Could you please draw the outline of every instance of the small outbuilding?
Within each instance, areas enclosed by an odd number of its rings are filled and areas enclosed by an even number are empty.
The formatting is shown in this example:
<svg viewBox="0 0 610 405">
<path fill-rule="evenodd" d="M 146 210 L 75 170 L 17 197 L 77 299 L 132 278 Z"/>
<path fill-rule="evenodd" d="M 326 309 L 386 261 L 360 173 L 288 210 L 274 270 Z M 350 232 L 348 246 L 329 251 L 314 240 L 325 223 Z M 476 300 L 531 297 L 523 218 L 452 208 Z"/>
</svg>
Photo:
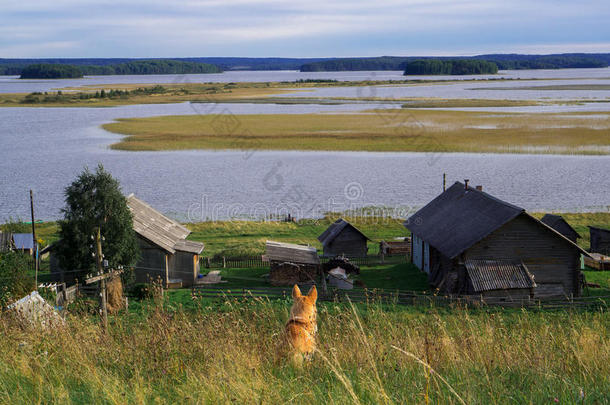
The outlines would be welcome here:
<svg viewBox="0 0 610 405">
<path fill-rule="evenodd" d="M 459 294 L 480 293 L 485 287 L 488 295 L 505 295 L 515 293 L 520 296 L 532 289 L 537 297 L 579 295 L 582 283 L 581 256 L 588 254 L 572 241 L 552 228 L 528 214 L 524 209 L 503 201 L 478 189 L 457 182 L 409 218 L 404 224 L 412 233 L 412 262 L 427 274 L 430 284 L 441 291 Z M 486 280 L 490 283 L 477 286 L 477 279 Z M 507 262 L 514 263 L 507 268 Z M 508 279 L 516 282 L 507 283 Z"/>
<path fill-rule="evenodd" d="M 323 244 L 323 257 L 333 257 L 341 255 L 349 257 L 366 257 L 368 250 L 367 243 L 370 239 L 354 226 L 345 220 L 340 218 L 328 227 L 317 239 Z"/>
<path fill-rule="evenodd" d="M 303 283 L 314 283 L 321 274 L 321 269 L 320 260 L 316 248 L 308 246 L 271 241 L 267 241 L 265 258 L 270 264 L 269 282 L 273 285 L 291 285 Z"/>
<path fill-rule="evenodd" d="M 578 238 L 581 238 L 581 235 L 573 228 L 569 224 L 563 217 L 559 215 L 550 214 L 546 214 L 542 217 L 541 222 L 542 222 L 555 230 L 563 235 L 567 238 L 576 243 Z"/>
<path fill-rule="evenodd" d="M 23 252 L 32 255 L 34 251 L 34 246 L 33 237 L 32 233 L 13 233 L 12 236 L 13 246 L 15 250 Z"/>
<path fill-rule="evenodd" d="M 190 286 L 195 283 L 200 269 L 199 256 L 205 247 L 203 243 L 185 240 L 191 232 L 181 224 L 163 215 L 146 203 L 131 194 L 127 198 L 127 203 L 133 217 L 133 226 L 139 241 L 141 252 L 141 256 L 135 268 L 136 282 L 147 282 L 160 279 L 165 286 Z"/>
<path fill-rule="evenodd" d="M 610 230 L 592 226 L 589 226 L 590 236 L 590 252 L 599 253 L 605 255 L 610 256 Z"/>
</svg>

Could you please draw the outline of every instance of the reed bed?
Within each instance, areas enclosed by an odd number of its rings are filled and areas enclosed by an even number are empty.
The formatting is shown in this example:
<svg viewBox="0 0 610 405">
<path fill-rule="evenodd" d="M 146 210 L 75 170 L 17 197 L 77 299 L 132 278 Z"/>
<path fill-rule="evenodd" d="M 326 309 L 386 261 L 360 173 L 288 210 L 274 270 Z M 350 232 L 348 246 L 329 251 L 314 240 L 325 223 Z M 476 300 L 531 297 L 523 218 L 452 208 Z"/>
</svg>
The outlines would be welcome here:
<svg viewBox="0 0 610 405">
<path fill-rule="evenodd" d="M 111 146 L 116 149 L 131 150 L 231 149 L 248 150 L 307 150 L 374 151 L 454 152 L 528 153 L 553 154 L 592 154 L 605 155 L 610 153 L 610 116 L 606 113 L 504 113 L 414 109 L 383 110 L 344 114 L 276 114 L 165 116 L 123 119 L 102 126 L 106 130 L 127 136 Z"/>
<path fill-rule="evenodd" d="M 65 328 L 44 333 L 22 329 L 5 317 L 0 319 L 0 402 L 5 403 L 266 403 L 490 403 L 608 403 L 610 388 L 610 323 L 606 312 L 536 312 L 513 310 L 482 310 L 384 306 L 375 303 L 358 305 L 328 303 L 319 305 L 319 349 L 312 361 L 299 368 L 288 363 L 280 335 L 288 316 L 289 301 L 252 300 L 248 302 L 230 301 L 217 304 L 201 301 L 191 310 L 150 302 L 137 311 L 112 317 L 108 333 L 102 333 L 95 316 L 69 315 Z"/>
</svg>

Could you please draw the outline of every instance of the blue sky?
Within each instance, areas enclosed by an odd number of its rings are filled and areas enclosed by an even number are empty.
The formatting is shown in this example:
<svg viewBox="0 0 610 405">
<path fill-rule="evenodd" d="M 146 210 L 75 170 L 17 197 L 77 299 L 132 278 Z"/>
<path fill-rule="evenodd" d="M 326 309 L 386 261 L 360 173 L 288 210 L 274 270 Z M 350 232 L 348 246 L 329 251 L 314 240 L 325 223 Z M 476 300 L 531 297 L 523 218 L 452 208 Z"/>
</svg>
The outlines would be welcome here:
<svg viewBox="0 0 610 405">
<path fill-rule="evenodd" d="M 5 0 L 0 7 L 0 58 L 37 57 L 176 57 L 199 56 L 268 56 L 303 57 L 405 55 L 470 55 L 482 53 L 510 53 L 610 52 L 610 6 L 607 1 L 493 0 L 453 1 L 449 0 L 376 1 L 342 0 L 279 1 L 223 0 L 28 0 L 17 1 Z"/>
</svg>

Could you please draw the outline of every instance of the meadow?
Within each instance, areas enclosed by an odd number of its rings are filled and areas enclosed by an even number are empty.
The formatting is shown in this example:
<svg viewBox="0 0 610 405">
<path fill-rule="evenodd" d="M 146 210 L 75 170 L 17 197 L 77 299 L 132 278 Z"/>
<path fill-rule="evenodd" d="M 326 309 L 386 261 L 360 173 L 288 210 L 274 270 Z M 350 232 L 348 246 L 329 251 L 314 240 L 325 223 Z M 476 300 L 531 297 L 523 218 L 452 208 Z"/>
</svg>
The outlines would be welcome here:
<svg viewBox="0 0 610 405">
<path fill-rule="evenodd" d="M 544 311 L 423 307 L 404 307 L 376 304 L 323 303 L 318 305 L 319 348 L 312 361 L 299 369 L 287 361 L 281 335 L 288 316 L 290 300 L 196 301 L 186 308 L 167 299 L 145 301 L 127 313 L 111 316 L 108 333 L 103 333 L 95 316 L 75 313 L 68 315 L 65 327 L 44 333 L 21 329 L 8 317 L 0 318 L 0 403 L 209 403 L 417 403 L 468 404 L 578 403 L 605 404 L 610 400 L 610 325 L 606 311 Z"/>
<path fill-rule="evenodd" d="M 121 119 L 116 122 L 103 125 L 106 130 L 127 136 L 111 146 L 112 148 L 132 151 L 143 150 L 226 149 L 373 151 L 457 152 L 596 154 L 608 154 L 610 150 L 610 117 L 603 113 L 561 114 L 502 113 L 409 109 L 371 111 L 363 113 L 328 114 L 220 115 L 165 116 L 145 118 Z"/>
<path fill-rule="evenodd" d="M 408 306 L 370 301 L 366 303 L 318 302 L 319 347 L 312 361 L 298 368 L 288 361 L 281 334 L 289 315 L 290 299 L 192 299 L 189 289 L 179 289 L 139 301 L 131 298 L 128 312 L 111 315 L 108 332 L 101 330 L 98 316 L 79 303 L 68 308 L 65 325 L 45 332 L 21 327 L 6 312 L 0 318 L 0 403 L 203 403 L 321 403 L 342 404 L 388 403 L 490 404 L 557 403 L 602 404 L 610 403 L 610 324 L 606 308 L 554 310 L 453 306 L 438 306 L 433 303 Z M 261 253 L 266 238 L 317 245 L 316 236 L 336 218 L 335 214 L 317 221 L 279 222 L 228 221 L 187 224 L 193 232 L 190 238 L 206 242 L 206 254 Z M 425 275 L 407 263 L 363 267 L 358 278 L 371 288 L 414 290 L 429 293 Z M 347 218 L 372 238 L 371 249 L 382 239 L 406 235 L 401 221 L 359 217 Z M 265 269 L 222 269 L 226 289 L 266 284 L 261 276 L 269 270 Z M 587 224 L 610 226 L 609 213 L 563 214 L 583 237 Z M 587 280 L 601 284 L 606 296 L 610 290 L 610 272 L 586 271 Z M 41 238 L 51 241 L 57 238 L 57 224 L 47 222 L 38 227 Z"/>
</svg>

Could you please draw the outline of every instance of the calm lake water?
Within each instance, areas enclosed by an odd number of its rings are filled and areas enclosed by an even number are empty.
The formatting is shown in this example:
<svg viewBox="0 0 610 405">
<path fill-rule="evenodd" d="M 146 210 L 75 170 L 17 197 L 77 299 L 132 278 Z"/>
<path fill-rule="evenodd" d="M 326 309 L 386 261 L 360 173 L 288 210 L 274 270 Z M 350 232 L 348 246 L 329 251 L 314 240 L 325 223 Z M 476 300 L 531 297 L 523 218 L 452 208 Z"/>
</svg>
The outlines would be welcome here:
<svg viewBox="0 0 610 405">
<path fill-rule="evenodd" d="M 29 217 L 29 188 L 35 191 L 37 217 L 47 220 L 60 218 L 63 201 L 63 190 L 86 165 L 93 167 L 101 163 L 120 180 L 125 194 L 133 192 L 163 212 L 182 220 L 193 220 L 262 217 L 290 212 L 298 217 L 316 217 L 329 210 L 336 211 L 372 205 L 395 208 L 394 215 L 403 216 L 426 203 L 442 190 L 442 173 L 447 173 L 449 183 L 469 177 L 471 184 L 482 184 L 487 191 L 501 198 L 530 210 L 597 211 L 610 209 L 610 156 L 596 156 L 389 153 L 341 152 L 215 151 L 138 152 L 113 151 L 107 147 L 119 137 L 101 130 L 100 125 L 118 118 L 140 117 L 160 115 L 217 113 L 228 114 L 334 112 L 367 109 L 374 106 L 365 104 L 354 105 L 194 104 L 178 104 L 125 106 L 113 108 L 0 108 L 0 219 Z M 400 72 L 351 72 L 304 74 L 296 72 L 231 72 L 220 75 L 189 75 L 228 81 L 292 80 L 309 77 L 363 80 L 368 74 L 382 80 L 395 76 L 400 79 Z M 46 86 L 74 85 L 75 81 L 35 81 L 27 83 L 13 79 L 0 78 L 0 91 L 26 91 L 23 86 L 40 91 Z M 582 77 L 587 70 L 593 79 L 610 76 L 608 68 L 568 71 L 532 71 L 538 75 Z M 81 81 L 107 80 L 117 84 L 121 79 L 131 83 L 169 82 L 167 76 L 105 76 Z M 495 91 L 496 98 L 506 98 L 503 91 Z M 528 71 L 510 72 L 524 77 Z M 464 83 L 463 91 L 474 83 Z M 420 86 L 433 88 L 448 86 Z"/>
</svg>

